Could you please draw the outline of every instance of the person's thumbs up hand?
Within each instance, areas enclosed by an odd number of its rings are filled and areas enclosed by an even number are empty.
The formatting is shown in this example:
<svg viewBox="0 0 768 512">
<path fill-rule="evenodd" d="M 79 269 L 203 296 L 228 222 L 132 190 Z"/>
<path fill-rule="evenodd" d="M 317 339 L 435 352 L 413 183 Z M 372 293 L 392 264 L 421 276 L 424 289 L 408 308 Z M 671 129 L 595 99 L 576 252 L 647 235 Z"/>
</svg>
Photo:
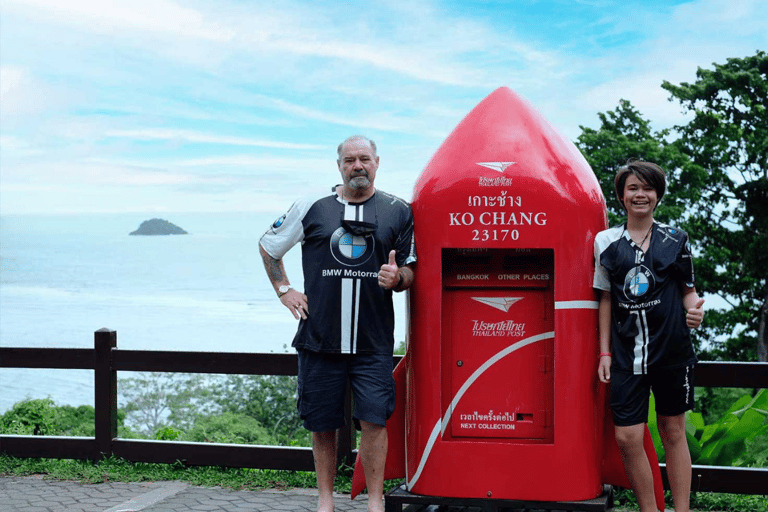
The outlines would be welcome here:
<svg viewBox="0 0 768 512">
<path fill-rule="evenodd" d="M 400 281 L 399 270 L 395 259 L 396 251 L 392 249 L 389 254 L 389 260 L 387 264 L 382 265 L 378 275 L 378 282 L 379 286 L 385 289 L 392 289 L 396 287 Z"/>
<path fill-rule="evenodd" d="M 687 310 L 686 321 L 688 328 L 698 328 L 702 321 L 704 316 L 703 305 L 706 300 L 699 298 L 694 307 Z"/>
</svg>

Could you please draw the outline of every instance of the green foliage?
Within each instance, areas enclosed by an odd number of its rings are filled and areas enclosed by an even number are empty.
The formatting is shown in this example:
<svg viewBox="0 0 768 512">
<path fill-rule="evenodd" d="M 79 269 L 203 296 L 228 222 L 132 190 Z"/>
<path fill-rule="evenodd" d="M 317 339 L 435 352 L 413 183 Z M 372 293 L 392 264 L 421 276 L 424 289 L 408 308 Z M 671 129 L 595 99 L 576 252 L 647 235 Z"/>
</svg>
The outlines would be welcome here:
<svg viewBox="0 0 768 512">
<path fill-rule="evenodd" d="M 759 437 L 765 436 L 768 431 L 768 390 L 762 388 L 754 398 L 746 395 L 737 400 L 727 412 L 717 422 L 706 426 L 700 413 L 689 413 L 690 420 L 686 425 L 689 435 L 689 443 L 693 444 L 692 450 L 699 454 L 697 458 L 693 460 L 695 464 L 728 466 L 735 465 L 747 465 L 756 464 L 758 455 L 764 459 L 767 453 L 759 454 L 750 458 L 747 454 L 747 446 Z"/>
<path fill-rule="evenodd" d="M 699 69 L 695 83 L 675 85 L 665 81 L 662 85 L 692 118 L 687 124 L 657 132 L 627 100 L 621 100 L 615 110 L 598 114 L 601 124 L 598 129 L 581 127 L 582 132 L 576 143 L 595 172 L 607 201 L 610 225 L 615 225 L 624 218 L 624 212 L 615 197 L 613 180 L 617 169 L 632 157 L 656 162 L 667 172 L 668 189 L 655 215 L 658 220 L 676 225 L 689 232 L 696 255 L 697 288 L 700 293 L 719 295 L 730 305 L 726 309 L 708 310 L 703 327 L 693 333 L 695 347 L 715 347 L 702 358 L 749 361 L 768 360 L 765 339 L 758 340 L 758 332 L 768 333 L 768 216 L 765 212 L 768 196 L 768 56 L 759 50 L 754 56 L 727 60 L 727 64 L 714 64 L 714 70 Z"/>
<path fill-rule="evenodd" d="M 13 407 L 0 417 L 0 433 L 20 435 L 55 435 L 93 437 L 95 428 L 95 412 L 92 406 L 81 406 L 75 407 L 67 405 L 58 406 L 49 398 L 44 399 L 28 399 L 17 403 Z M 118 412 L 118 425 L 122 426 L 125 416 L 124 412 Z"/>
<path fill-rule="evenodd" d="M 173 441 L 178 439 L 182 433 L 180 430 L 175 429 L 172 427 L 162 427 L 156 432 L 155 437 L 156 440 L 169 440 Z"/>
<path fill-rule="evenodd" d="M 272 445 L 272 438 L 265 428 L 255 419 L 249 416 L 226 412 L 220 415 L 210 416 L 199 418 L 192 429 L 180 436 L 181 440 L 200 442 L 205 442 Z"/>
<path fill-rule="evenodd" d="M 212 395 L 217 405 L 222 411 L 249 416 L 259 422 L 271 436 L 277 445 L 311 446 L 310 433 L 304 429 L 296 407 L 297 378 L 286 376 L 247 376 L 233 375 L 227 377 L 225 381 L 219 383 L 214 387 Z"/>
<path fill-rule="evenodd" d="M 170 426 L 182 430 L 190 428 L 199 417 L 214 413 L 216 409 L 210 400 L 211 391 L 205 376 L 200 374 L 143 373 L 135 377 L 118 379 L 119 401 L 127 416 L 126 422 L 138 432 L 148 437 L 152 437 L 163 427 Z"/>
<path fill-rule="evenodd" d="M 576 143 L 595 173 L 607 202 L 610 225 L 617 225 L 627 216 L 616 196 L 614 185 L 614 178 L 619 168 L 632 159 L 640 159 L 657 163 L 667 172 L 668 189 L 659 206 L 655 216 L 661 223 L 679 219 L 685 210 L 698 200 L 698 192 L 697 185 L 701 182 L 700 177 L 693 172 L 688 156 L 683 153 L 679 145 L 669 141 L 670 130 L 654 131 L 649 121 L 628 101 L 622 99 L 615 110 L 604 113 L 597 113 L 602 125 L 597 130 L 581 126 L 582 132 Z"/>
<path fill-rule="evenodd" d="M 732 360 L 767 361 L 765 339 L 758 340 L 761 307 L 766 307 L 763 314 L 763 334 L 767 331 L 765 313 L 768 309 L 768 217 L 766 210 L 768 199 L 768 54 L 758 50 L 754 56 L 727 59 L 726 64 L 713 64 L 714 69 L 698 69 L 695 82 L 674 85 L 666 81 L 662 85 L 692 118 L 687 124 L 676 127 L 681 147 L 690 156 L 697 175 L 702 177 L 701 199 L 690 213 L 688 228 L 702 255 L 696 260 L 697 288 L 705 292 L 718 294 L 730 304 L 729 309 L 708 313 L 707 324 L 719 358 Z"/>
<path fill-rule="evenodd" d="M 17 403 L 0 418 L 0 429 L 3 433 L 19 435 L 53 435 L 56 433 L 55 408 L 55 403 L 49 398 L 44 399 L 28 399 Z"/>
<path fill-rule="evenodd" d="M 16 458 L 0 454 L 0 475 L 21 475 L 43 474 L 55 479 L 63 479 L 86 483 L 99 483 L 107 481 L 131 482 L 177 480 L 200 486 L 219 486 L 224 488 L 256 490 L 269 489 L 312 488 L 316 487 L 316 474 L 312 472 L 212 467 L 189 467 L 180 463 L 170 464 L 135 463 L 112 457 L 98 462 L 73 460 Z M 335 492 L 348 492 L 351 485 L 351 478 L 340 473 L 335 482 Z"/>
<path fill-rule="evenodd" d="M 768 390 L 762 389 L 755 396 L 745 395 L 737 399 L 720 418 L 711 423 L 706 423 L 704 415 L 700 412 L 689 411 L 686 415 L 686 432 L 692 463 L 702 465 L 755 467 L 768 467 L 768 443 L 765 438 L 768 433 Z M 648 424 L 659 461 L 665 461 L 663 446 L 658 430 L 654 399 L 652 394 Z"/>
</svg>

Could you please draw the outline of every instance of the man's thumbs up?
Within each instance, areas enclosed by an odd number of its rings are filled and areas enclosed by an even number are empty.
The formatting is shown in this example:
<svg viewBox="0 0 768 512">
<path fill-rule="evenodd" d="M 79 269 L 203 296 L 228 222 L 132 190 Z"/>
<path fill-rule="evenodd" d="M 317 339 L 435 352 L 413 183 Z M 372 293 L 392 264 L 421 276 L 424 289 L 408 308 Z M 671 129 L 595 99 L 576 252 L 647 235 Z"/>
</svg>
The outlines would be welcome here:
<svg viewBox="0 0 768 512">
<path fill-rule="evenodd" d="M 687 310 L 686 319 L 686 323 L 689 328 L 698 328 L 703 320 L 704 313 L 703 306 L 705 299 L 700 298 L 699 297 L 694 307 Z"/>
<path fill-rule="evenodd" d="M 395 260 L 396 252 L 395 250 L 390 250 L 388 263 L 381 266 L 378 276 L 378 282 L 379 286 L 385 289 L 393 289 L 399 282 L 399 269 Z"/>
</svg>

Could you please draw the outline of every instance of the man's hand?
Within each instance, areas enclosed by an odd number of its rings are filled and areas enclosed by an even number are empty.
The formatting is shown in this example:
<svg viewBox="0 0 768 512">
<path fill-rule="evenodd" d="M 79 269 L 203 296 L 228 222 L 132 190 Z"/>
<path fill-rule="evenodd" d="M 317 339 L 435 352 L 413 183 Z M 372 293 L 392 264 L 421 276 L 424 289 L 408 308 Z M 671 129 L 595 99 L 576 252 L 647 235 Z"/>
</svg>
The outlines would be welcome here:
<svg viewBox="0 0 768 512">
<path fill-rule="evenodd" d="M 285 307 L 289 309 L 296 319 L 307 319 L 308 311 L 308 304 L 306 295 L 292 288 L 280 297 L 280 300 Z"/>
<path fill-rule="evenodd" d="M 387 264 L 382 265 L 378 275 L 378 283 L 380 287 L 389 290 L 394 289 L 400 281 L 399 267 L 397 265 L 395 260 L 396 250 L 391 250 L 389 254 L 389 260 Z"/>
<path fill-rule="evenodd" d="M 686 321 L 688 327 L 693 329 L 699 327 L 703 319 L 704 315 L 703 306 L 705 299 L 700 298 L 697 302 L 694 307 L 687 310 Z"/>
</svg>

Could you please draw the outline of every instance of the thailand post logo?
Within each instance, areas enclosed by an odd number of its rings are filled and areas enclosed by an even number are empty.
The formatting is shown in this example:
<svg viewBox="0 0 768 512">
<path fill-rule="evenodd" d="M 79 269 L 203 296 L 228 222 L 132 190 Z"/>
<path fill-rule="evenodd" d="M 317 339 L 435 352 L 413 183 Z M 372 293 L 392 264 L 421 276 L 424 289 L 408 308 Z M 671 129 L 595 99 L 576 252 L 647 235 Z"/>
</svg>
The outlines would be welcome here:
<svg viewBox="0 0 768 512">
<path fill-rule="evenodd" d="M 330 241 L 330 247 L 333 257 L 340 263 L 346 266 L 358 266 L 367 262 L 373 254 L 375 245 L 375 241 L 372 234 L 360 235 L 354 235 L 346 231 L 343 227 L 339 227 L 333 234 Z"/>
<path fill-rule="evenodd" d="M 646 267 L 641 265 L 631 269 L 625 277 L 623 290 L 627 299 L 634 300 L 639 298 L 646 294 L 654 283 L 654 278 L 652 272 Z"/>
</svg>

